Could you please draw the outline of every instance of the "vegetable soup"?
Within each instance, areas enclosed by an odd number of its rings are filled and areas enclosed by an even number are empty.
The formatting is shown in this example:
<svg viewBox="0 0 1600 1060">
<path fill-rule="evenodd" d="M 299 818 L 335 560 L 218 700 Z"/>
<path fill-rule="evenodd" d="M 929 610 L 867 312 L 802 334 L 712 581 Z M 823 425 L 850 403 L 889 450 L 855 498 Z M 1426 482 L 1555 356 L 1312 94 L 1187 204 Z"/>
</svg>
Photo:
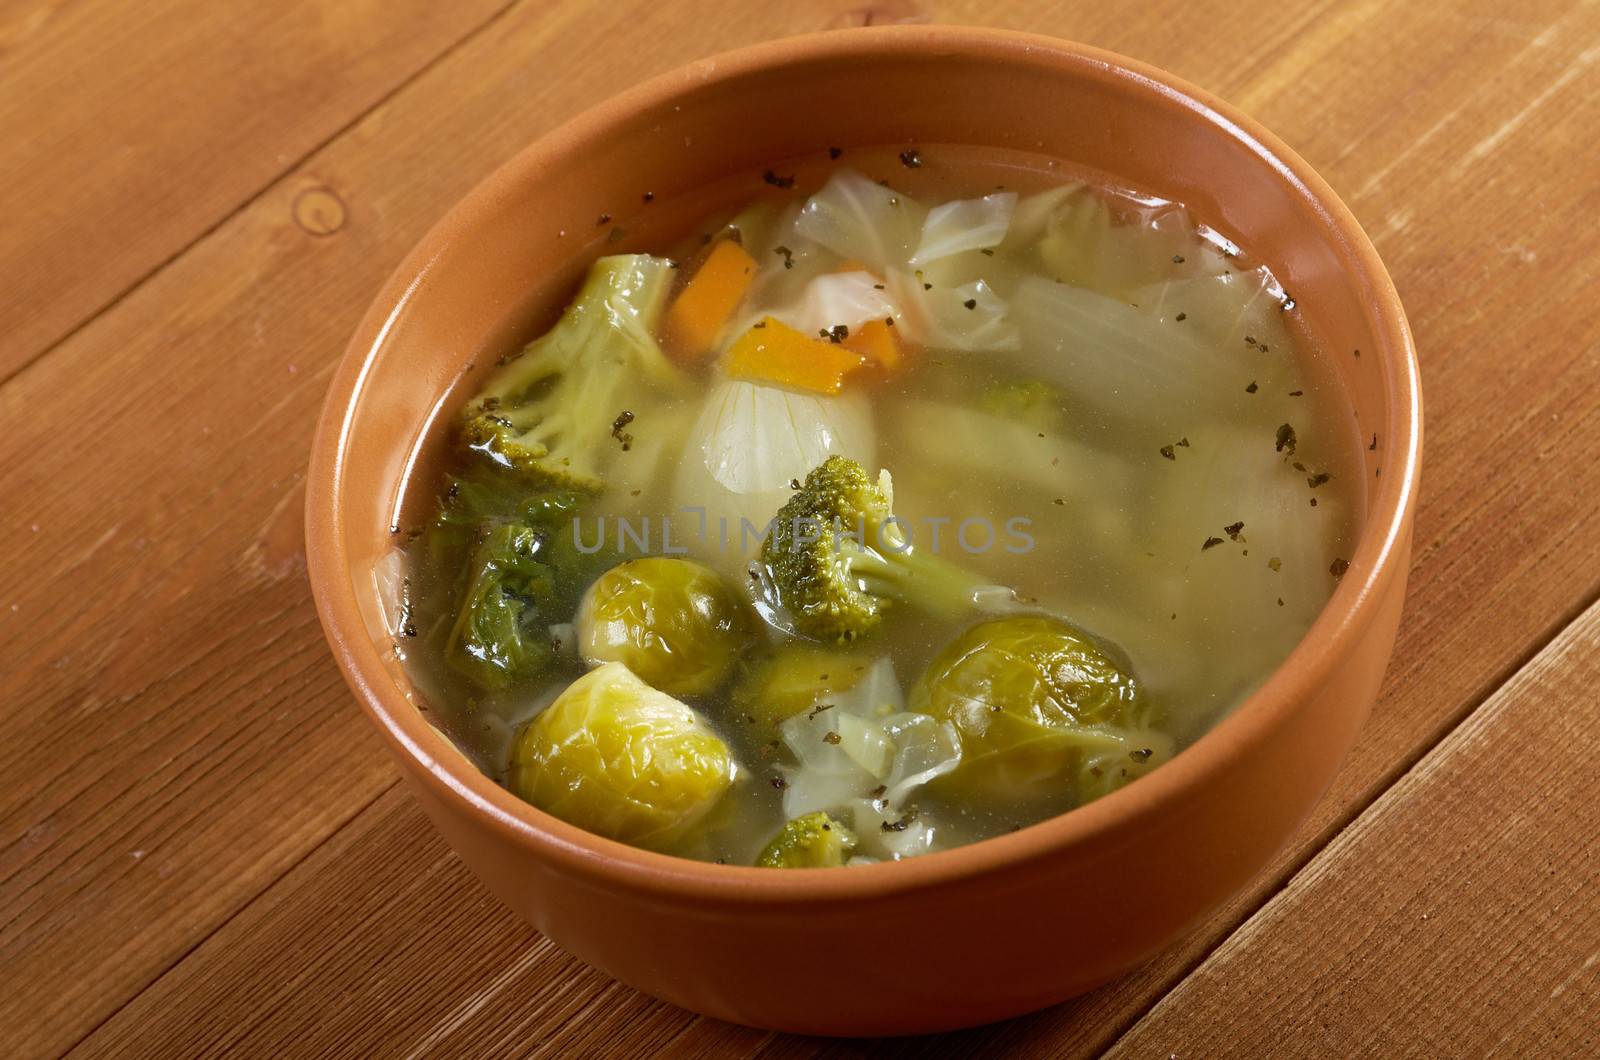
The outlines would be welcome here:
<svg viewBox="0 0 1600 1060">
<path fill-rule="evenodd" d="M 1365 498 L 1357 431 L 1335 375 L 1272 274 L 1182 206 L 1031 156 L 930 145 L 826 151 L 683 198 L 648 194 L 595 224 L 586 274 L 553 324 L 463 380 L 460 408 L 432 439 L 431 464 L 408 485 L 404 533 L 376 573 L 400 651 L 436 725 L 485 771 L 532 805 L 600 835 L 661 852 L 733 864 L 784 867 L 850 866 L 923 854 L 1014 830 L 1077 807 L 1158 768 L 1252 693 L 1303 636 L 1343 574 Z"/>
</svg>

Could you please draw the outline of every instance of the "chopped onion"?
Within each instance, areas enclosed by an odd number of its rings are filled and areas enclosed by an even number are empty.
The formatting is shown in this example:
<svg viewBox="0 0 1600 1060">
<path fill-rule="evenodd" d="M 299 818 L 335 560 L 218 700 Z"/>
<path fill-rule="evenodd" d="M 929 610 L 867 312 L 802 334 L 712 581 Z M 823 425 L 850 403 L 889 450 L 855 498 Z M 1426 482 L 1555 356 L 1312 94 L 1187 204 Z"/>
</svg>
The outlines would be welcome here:
<svg viewBox="0 0 1600 1060">
<path fill-rule="evenodd" d="M 877 452 L 870 403 L 859 391 L 832 397 L 804 394 L 742 380 L 723 380 L 708 394 L 681 458 L 673 492 L 680 512 L 705 513 L 703 527 L 714 547 L 709 550 L 728 559 L 727 568 L 743 571 L 745 559 L 759 549 L 759 534 L 791 494 L 790 481 L 802 478 L 832 455 L 844 455 L 871 467 Z M 684 522 L 689 531 L 700 532 L 699 518 L 682 519 L 674 512 L 674 523 Z M 687 543 L 684 531 L 674 528 L 675 539 Z"/>
</svg>

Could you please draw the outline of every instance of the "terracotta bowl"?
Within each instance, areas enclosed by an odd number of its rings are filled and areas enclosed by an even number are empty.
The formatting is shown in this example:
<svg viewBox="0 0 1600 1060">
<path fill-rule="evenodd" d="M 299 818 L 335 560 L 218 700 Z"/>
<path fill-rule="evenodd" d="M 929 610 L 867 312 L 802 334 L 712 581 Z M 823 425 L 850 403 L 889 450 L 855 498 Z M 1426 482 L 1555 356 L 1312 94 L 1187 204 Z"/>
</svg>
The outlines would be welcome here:
<svg viewBox="0 0 1600 1060">
<path fill-rule="evenodd" d="M 1049 38 L 957 28 L 895 27 L 839 31 L 766 44 L 692 65 L 624 93 L 533 144 L 472 192 L 429 233 L 377 295 L 334 378 L 312 454 L 307 510 L 309 571 L 325 631 L 343 671 L 438 830 L 494 894 L 565 949 L 625 983 L 698 1012 L 759 1027 L 834 1035 L 895 1034 L 964 1027 L 1048 1006 L 1118 976 L 1182 935 L 1260 872 L 1321 795 L 1368 713 L 1394 642 L 1407 571 L 1421 445 L 1417 365 L 1400 302 L 1376 253 L 1347 209 L 1301 159 L 1245 115 L 1162 72 L 1104 52 Z M 708 864 L 644 852 L 582 832 L 523 803 L 479 773 L 424 718 L 385 632 L 371 571 L 392 543 L 402 487 L 465 368 L 549 313 L 596 251 L 596 218 L 653 191 L 663 202 L 729 175 L 830 146 L 909 143 L 1021 147 L 1096 168 L 1188 206 L 1275 270 L 1342 372 L 1364 437 L 1376 432 L 1365 526 L 1348 571 L 1306 638 L 1261 689 L 1206 736 L 1148 777 L 1084 808 L 1012 834 L 912 860 L 847 870 L 785 872 Z"/>
</svg>

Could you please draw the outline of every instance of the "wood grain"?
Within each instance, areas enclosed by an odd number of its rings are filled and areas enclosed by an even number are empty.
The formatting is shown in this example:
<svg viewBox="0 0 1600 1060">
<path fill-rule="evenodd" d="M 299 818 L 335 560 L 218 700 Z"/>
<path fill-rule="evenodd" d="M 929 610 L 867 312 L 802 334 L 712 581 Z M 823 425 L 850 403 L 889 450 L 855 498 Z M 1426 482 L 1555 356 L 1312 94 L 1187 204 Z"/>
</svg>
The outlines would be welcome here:
<svg viewBox="0 0 1600 1060">
<path fill-rule="evenodd" d="M 4 379 L 167 260 L 510 1 L 477 0 L 439 4 L 421 0 L 291 0 L 266 5 L 177 0 L 137 3 L 24 0 L 0 6 L 0 149 L 0 213 L 6 229 L 0 252 L 0 379 Z"/>
<path fill-rule="evenodd" d="M 573 2 L 520 4 L 235 214 L 0 390 L 0 496 L 9 499 L 0 555 L 0 777 L 0 1026 L 19 1055 L 53 1054 L 81 1038 L 392 784 L 394 773 L 337 678 L 310 605 L 300 541 L 303 462 L 327 375 L 376 286 L 437 215 L 519 147 L 578 109 L 639 78 L 721 48 L 855 17 L 840 4 L 793 4 L 782 21 L 743 5 L 727 4 L 704 32 L 673 34 L 678 15 L 655 4 L 599 10 Z"/>
<path fill-rule="evenodd" d="M 449 1053 L 453 1055 L 649 1055 L 686 1032 L 695 1018 L 681 1010 L 651 1002 L 567 958 L 487 896 L 433 831 L 403 789 L 387 793 L 201 946 L 195 953 L 100 1028 L 73 1055 L 188 1055 L 199 1052 L 241 1055 L 392 1056 Z M 431 977 L 418 974 L 418 959 L 441 936 L 452 939 L 471 992 L 440 992 Z M 245 959 L 259 988 L 247 1010 L 239 1007 L 235 976 L 216 976 L 219 956 L 228 966 Z M 638 1017 L 620 1022 L 593 1020 L 598 1013 Z M 731 1027 L 733 1041 L 760 1035 Z M 339 925 L 328 931 L 330 914 Z"/>
<path fill-rule="evenodd" d="M 697 1019 L 639 996 L 558 955 L 486 898 L 407 801 L 333 670 L 309 607 L 299 541 L 300 475 L 325 377 L 375 286 L 433 218 L 517 147 L 575 110 L 655 71 L 721 48 L 822 25 L 918 16 L 1045 30 L 1133 53 L 1244 103 L 1327 175 L 1370 227 L 1406 298 L 1423 355 L 1430 438 L 1412 596 L 1388 691 L 1335 789 L 1274 869 L 1191 939 L 1120 983 L 1034 1018 L 897 1049 L 907 1054 L 1090 1054 L 1112 1042 L 1576 614 L 1600 589 L 1600 470 L 1582 457 L 1600 438 L 1600 323 L 1591 311 L 1597 264 L 1573 223 L 1600 208 L 1596 186 L 1570 146 L 1600 124 L 1593 84 L 1600 15 L 1594 4 L 1454 5 L 1160 3 L 1134 17 L 1102 5 L 796 3 L 768 9 L 724 0 L 677 5 L 524 2 L 513 7 L 259 195 L 237 182 L 223 222 L 0 390 L 0 497 L 9 498 L 0 536 L 0 1024 L 15 1055 L 52 1055 L 85 1038 L 84 1051 L 172 1054 L 197 1050 L 389 1052 L 421 1047 L 498 1053 L 662 1047 L 684 1055 L 857 1053 L 872 1047 L 774 1037 Z M 1266 1005 L 1247 1015 L 1270 1027 L 1276 1013 Z"/>
<path fill-rule="evenodd" d="M 1600 1055 L 1600 852 L 1600 711 L 1592 710 L 1600 680 L 1600 605 L 1590 609 L 1393 787 L 1115 1045 L 1110 1057 L 1312 1055 L 1576 1057 Z"/>
</svg>

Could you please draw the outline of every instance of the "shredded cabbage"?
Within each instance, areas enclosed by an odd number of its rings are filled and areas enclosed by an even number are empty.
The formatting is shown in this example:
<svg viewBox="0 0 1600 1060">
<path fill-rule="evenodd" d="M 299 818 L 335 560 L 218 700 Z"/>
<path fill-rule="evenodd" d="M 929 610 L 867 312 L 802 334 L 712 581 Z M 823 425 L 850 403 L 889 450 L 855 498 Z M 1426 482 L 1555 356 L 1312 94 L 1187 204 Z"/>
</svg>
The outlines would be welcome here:
<svg viewBox="0 0 1600 1060">
<path fill-rule="evenodd" d="M 1184 314 L 1183 324 L 1214 345 L 1227 350 L 1238 349 L 1248 336 L 1256 345 L 1287 352 L 1293 347 L 1281 311 L 1281 292 L 1264 268 L 1248 271 L 1193 275 L 1144 286 L 1130 293 L 1131 300 L 1157 319 L 1176 322 L 1177 314 Z"/>
<path fill-rule="evenodd" d="M 1044 217 L 1043 230 L 1036 236 L 1039 259 L 1051 277 L 1110 296 L 1130 300 L 1136 289 L 1174 275 L 1220 274 L 1228 267 L 1225 257 L 1201 243 L 1188 210 L 1176 204 L 1143 201 L 1127 195 L 1116 209 L 1108 198 L 1081 184 L 1036 195 L 1019 206 L 1016 230 L 1038 232 L 1040 216 Z"/>
<path fill-rule="evenodd" d="M 1127 492 L 1128 474 L 1125 462 L 1115 454 L 1091 448 L 1078 441 L 963 405 L 913 398 L 902 403 L 894 422 L 902 447 L 914 444 L 921 462 L 947 478 L 952 469 L 962 469 L 975 475 L 992 476 L 1001 481 L 1025 483 L 1029 489 L 1047 496 L 1087 501 L 1092 497 L 1118 500 Z M 917 468 L 908 468 L 898 476 L 916 482 Z"/>
<path fill-rule="evenodd" d="M 910 809 L 911 799 L 922 786 L 956 768 L 961 758 L 960 737 L 951 723 L 906 711 L 903 694 L 888 658 L 882 658 L 846 693 L 826 697 L 811 709 L 790 717 L 779 728 L 784 743 L 799 766 L 787 774 L 783 808 L 789 818 L 823 809 L 849 819 L 863 842 L 864 855 L 894 859 L 921 853 L 933 847 L 938 830 L 938 821 Z"/>
<path fill-rule="evenodd" d="M 1017 350 L 1022 341 L 1017 328 L 1012 322 L 1008 306 L 983 279 L 956 286 L 943 286 L 927 283 L 915 274 L 896 270 L 889 274 L 887 287 L 905 311 L 906 338 L 929 348 L 971 352 Z"/>
<path fill-rule="evenodd" d="M 407 620 L 409 611 L 405 557 L 401 549 L 395 548 L 385 553 L 374 565 L 373 572 L 374 585 L 382 611 L 385 628 L 390 635 L 400 636 Z"/>
<path fill-rule="evenodd" d="M 632 439 L 626 451 L 615 445 L 608 472 L 611 492 L 617 496 L 632 496 L 652 488 L 659 482 L 670 481 L 683 452 L 683 439 L 688 435 L 694 413 L 693 406 L 681 401 L 668 402 L 646 399 L 632 403 L 627 407 L 635 414 L 628 428 Z"/>
<path fill-rule="evenodd" d="M 1099 751 L 1085 751 L 1076 778 L 1076 791 L 1080 805 L 1101 797 L 1144 775 L 1173 756 L 1175 745 L 1170 736 L 1152 729 L 1116 730 L 1106 734 L 1116 738 Z"/>
<path fill-rule="evenodd" d="M 819 275 L 807 284 L 800 299 L 792 305 L 772 311 L 771 316 L 809 335 L 841 325 L 853 330 L 870 320 L 896 319 L 897 326 L 902 315 L 897 303 L 889 294 L 883 281 L 865 270 Z"/>
<path fill-rule="evenodd" d="M 981 198 L 954 201 L 933 208 L 927 214 L 916 251 L 908 261 L 913 265 L 921 265 L 966 251 L 995 247 L 1004 241 L 1018 198 L 1014 192 L 999 192 Z"/>
<path fill-rule="evenodd" d="M 1046 233 L 1050 221 L 1060 207 L 1084 187 L 1081 181 L 1045 190 L 1022 198 L 1016 204 L 1003 246 L 1006 250 L 1016 250 L 1038 242 Z"/>
<path fill-rule="evenodd" d="M 1228 366 L 1237 372 L 1249 372 L 1230 349 L 1227 354 L 1203 342 L 1182 323 L 1164 321 L 1125 302 L 1082 288 L 1034 276 L 1022 282 L 1011 306 L 1024 340 L 1035 356 L 1043 353 L 1061 382 L 1078 397 L 1112 413 L 1150 419 L 1180 419 L 1186 424 L 1210 417 L 1215 391 L 1214 374 Z"/>
<path fill-rule="evenodd" d="M 910 197 L 876 183 L 854 170 L 841 168 L 801 209 L 793 229 L 799 236 L 848 259 L 859 261 L 878 272 L 905 262 L 918 241 L 927 209 Z"/>
</svg>

